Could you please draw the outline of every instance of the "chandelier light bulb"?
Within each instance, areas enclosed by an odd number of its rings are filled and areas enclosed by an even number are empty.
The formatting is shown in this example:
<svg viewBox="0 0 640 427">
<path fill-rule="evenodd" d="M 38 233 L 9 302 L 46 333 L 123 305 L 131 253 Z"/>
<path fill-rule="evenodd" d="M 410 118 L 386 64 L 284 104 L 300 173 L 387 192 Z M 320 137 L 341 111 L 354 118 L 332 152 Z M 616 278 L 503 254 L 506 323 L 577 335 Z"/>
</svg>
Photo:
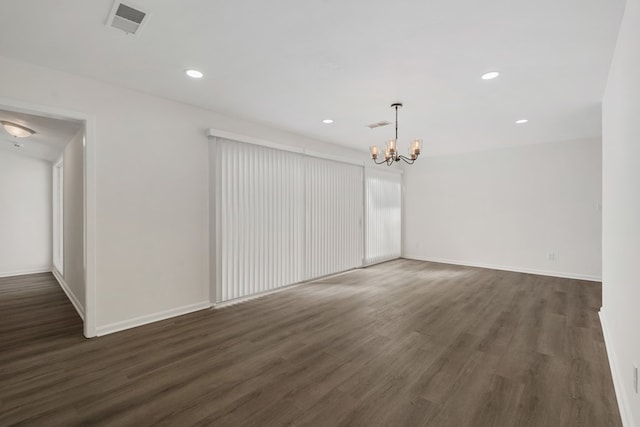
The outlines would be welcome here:
<svg viewBox="0 0 640 427">
<path fill-rule="evenodd" d="M 387 147 L 390 153 L 392 153 L 392 154 L 396 152 L 396 142 L 394 139 L 390 139 L 387 143 Z"/>
</svg>

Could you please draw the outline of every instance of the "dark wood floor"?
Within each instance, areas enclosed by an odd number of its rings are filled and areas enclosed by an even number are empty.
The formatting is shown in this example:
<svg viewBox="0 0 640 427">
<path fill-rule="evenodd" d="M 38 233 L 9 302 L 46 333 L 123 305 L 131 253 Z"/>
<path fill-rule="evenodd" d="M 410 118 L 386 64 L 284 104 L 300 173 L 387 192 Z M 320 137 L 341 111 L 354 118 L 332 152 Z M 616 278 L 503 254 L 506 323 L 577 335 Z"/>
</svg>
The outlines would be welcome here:
<svg viewBox="0 0 640 427">
<path fill-rule="evenodd" d="M 169 425 L 272 426 L 286 425 L 423 426 L 621 426 L 597 312 L 601 303 L 601 284 L 523 274 L 403 260 L 399 260 L 309 284 L 222 309 L 204 311 L 92 340 L 83 339 L 81 322 L 50 274 L 0 279 L 0 425 Z"/>
</svg>

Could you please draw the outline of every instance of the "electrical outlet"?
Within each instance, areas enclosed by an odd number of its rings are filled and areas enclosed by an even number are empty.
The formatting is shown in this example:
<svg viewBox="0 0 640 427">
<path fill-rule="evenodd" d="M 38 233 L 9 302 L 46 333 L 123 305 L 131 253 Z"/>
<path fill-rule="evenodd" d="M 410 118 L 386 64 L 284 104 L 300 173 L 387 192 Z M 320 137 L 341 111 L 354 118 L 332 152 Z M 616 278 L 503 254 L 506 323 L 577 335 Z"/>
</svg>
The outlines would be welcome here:
<svg viewBox="0 0 640 427">
<path fill-rule="evenodd" d="M 550 261 L 555 261 L 556 257 L 556 256 L 555 252 L 548 252 L 547 255 L 547 259 Z"/>
<path fill-rule="evenodd" d="M 634 391 L 637 395 L 639 393 L 638 384 L 638 367 L 634 365 L 633 368 L 633 385 Z"/>
</svg>

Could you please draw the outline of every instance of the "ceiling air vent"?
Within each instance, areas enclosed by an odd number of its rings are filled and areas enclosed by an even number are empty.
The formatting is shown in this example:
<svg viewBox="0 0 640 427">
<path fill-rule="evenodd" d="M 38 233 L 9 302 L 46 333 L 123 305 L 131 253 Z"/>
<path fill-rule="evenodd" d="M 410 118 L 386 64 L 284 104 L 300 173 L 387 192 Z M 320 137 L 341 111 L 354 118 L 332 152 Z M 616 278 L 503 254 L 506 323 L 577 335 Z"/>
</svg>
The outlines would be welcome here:
<svg viewBox="0 0 640 427">
<path fill-rule="evenodd" d="M 367 125 L 365 125 L 371 129 L 372 129 L 384 126 L 391 124 L 390 122 L 386 121 L 381 121 L 379 122 L 378 122 Z"/>
<path fill-rule="evenodd" d="M 128 34 L 138 34 L 140 31 L 142 26 L 146 21 L 148 14 L 145 12 L 123 3 L 119 1 L 115 1 L 107 22 L 107 26 L 121 30 Z"/>
</svg>

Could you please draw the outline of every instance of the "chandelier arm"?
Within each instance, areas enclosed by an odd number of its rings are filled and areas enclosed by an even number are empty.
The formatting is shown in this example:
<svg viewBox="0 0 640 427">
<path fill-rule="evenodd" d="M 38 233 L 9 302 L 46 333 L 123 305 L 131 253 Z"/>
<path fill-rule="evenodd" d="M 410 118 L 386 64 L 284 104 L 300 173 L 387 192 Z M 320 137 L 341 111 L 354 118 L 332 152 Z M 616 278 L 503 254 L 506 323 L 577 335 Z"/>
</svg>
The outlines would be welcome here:
<svg viewBox="0 0 640 427">
<path fill-rule="evenodd" d="M 399 155 L 397 161 L 402 160 L 406 163 L 412 165 L 415 161 L 417 159 L 410 159 L 403 155 Z"/>
<path fill-rule="evenodd" d="M 377 160 L 372 158 L 372 160 L 373 160 L 375 164 L 379 165 L 385 163 L 387 163 L 387 160 L 382 160 L 379 162 L 375 161 Z"/>
</svg>

